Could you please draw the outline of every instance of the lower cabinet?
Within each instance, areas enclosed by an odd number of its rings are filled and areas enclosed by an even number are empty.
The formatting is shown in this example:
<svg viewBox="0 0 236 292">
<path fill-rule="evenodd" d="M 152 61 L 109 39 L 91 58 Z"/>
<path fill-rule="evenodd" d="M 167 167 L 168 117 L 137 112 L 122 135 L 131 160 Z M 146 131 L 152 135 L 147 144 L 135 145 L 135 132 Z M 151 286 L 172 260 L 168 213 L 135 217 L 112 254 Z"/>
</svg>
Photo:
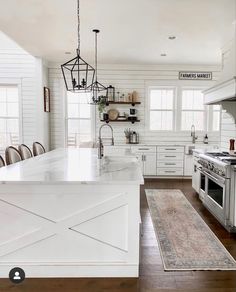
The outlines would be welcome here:
<svg viewBox="0 0 236 292">
<path fill-rule="evenodd" d="M 146 153 L 148 154 L 143 154 L 144 162 L 144 163 L 143 170 L 144 168 L 143 174 L 148 176 L 157 175 L 156 170 L 156 153 Z"/>
<path fill-rule="evenodd" d="M 143 175 L 148 176 L 159 176 L 163 177 L 180 176 L 191 176 L 193 162 L 192 161 L 192 156 L 187 162 L 184 153 L 184 146 L 148 146 L 136 145 L 138 146 L 130 145 L 124 145 L 122 146 L 105 146 L 105 155 L 124 155 L 125 152 L 134 154 L 137 158 L 141 168 Z"/>
<path fill-rule="evenodd" d="M 161 146 L 157 147 L 157 176 L 182 176 L 184 175 L 183 170 L 184 172 L 184 147 L 180 146 L 175 146 L 177 147 L 171 146 Z"/>
<path fill-rule="evenodd" d="M 199 194 L 200 194 L 201 175 L 201 174 L 198 168 L 199 168 L 200 164 L 198 162 L 198 157 L 194 156 L 193 158 L 192 173 L 192 186 L 195 191 Z"/>
<path fill-rule="evenodd" d="M 192 176 L 193 168 L 193 156 L 191 155 L 185 155 L 184 171 L 184 176 Z"/>
<path fill-rule="evenodd" d="M 139 162 L 142 170 L 143 175 L 150 176 L 155 176 L 157 175 L 156 166 L 156 158 L 157 160 L 156 153 L 156 148 L 155 146 L 145 147 L 134 146 L 130 148 L 133 154 L 134 153 L 138 159 Z"/>
</svg>

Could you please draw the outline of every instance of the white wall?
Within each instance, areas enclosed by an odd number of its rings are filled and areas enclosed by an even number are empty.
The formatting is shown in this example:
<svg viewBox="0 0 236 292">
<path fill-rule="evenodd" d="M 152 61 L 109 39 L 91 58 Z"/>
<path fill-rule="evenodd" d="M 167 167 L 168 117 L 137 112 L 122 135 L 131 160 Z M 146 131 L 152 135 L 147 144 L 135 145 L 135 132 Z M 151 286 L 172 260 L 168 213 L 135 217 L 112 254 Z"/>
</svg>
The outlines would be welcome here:
<svg viewBox="0 0 236 292">
<path fill-rule="evenodd" d="M 163 66 L 165 65 L 155 66 L 115 65 L 100 65 L 98 74 L 99 76 L 99 81 L 105 85 L 111 84 L 116 87 L 116 92 L 119 91 L 126 94 L 135 90 L 139 93 L 141 104 L 136 107 L 138 110 L 138 116 L 142 122 L 133 124 L 129 123 L 111 123 L 114 130 L 115 142 L 120 143 L 124 142 L 124 128 L 131 128 L 138 131 L 140 135 L 140 143 L 177 142 L 183 144 L 187 142 L 191 143 L 190 130 L 186 133 L 181 132 L 168 134 L 152 133 L 147 131 L 145 123 L 145 109 L 146 87 L 149 82 L 155 83 L 162 81 L 166 83 L 176 81 L 178 80 L 178 72 L 181 70 L 196 70 L 213 71 L 213 80 L 217 79 L 219 75 L 218 67 L 214 66 Z M 64 88 L 64 83 L 59 65 L 60 64 L 49 64 L 49 84 L 53 99 L 52 103 L 51 124 L 51 129 L 52 133 L 51 140 L 52 148 L 60 147 L 64 145 L 64 130 L 65 126 L 64 97 L 65 93 Z M 219 143 L 219 135 L 209 134 L 209 141 L 213 143 Z M 118 109 L 121 113 L 124 111 L 128 112 L 129 106 L 118 107 Z M 96 133 L 100 124 L 100 123 L 97 116 L 96 129 Z M 203 141 L 203 135 L 200 135 L 199 142 Z M 195 80 L 195 83 L 187 83 L 188 85 L 197 84 Z"/>
<path fill-rule="evenodd" d="M 32 144 L 36 137 L 36 132 L 35 130 L 37 121 L 36 116 L 36 105 L 35 101 L 36 91 L 35 64 L 35 58 L 31 56 L 26 52 L 18 46 L 6 36 L 2 33 L 0 33 L 0 84 L 7 84 L 12 83 L 19 84 L 21 90 L 22 118 L 22 143 L 28 144 Z"/>
<path fill-rule="evenodd" d="M 43 74 L 39 79 L 38 71 L 39 73 L 39 59 L 35 58 L 29 54 L 8 37 L 0 31 L 0 84 L 18 84 L 20 89 L 21 106 L 22 116 L 22 139 L 20 142 L 31 146 L 34 141 L 38 140 L 45 144 L 46 140 L 41 138 L 40 132 L 47 133 L 49 128 L 49 124 L 45 123 L 39 132 L 39 127 L 43 118 L 43 107 L 39 106 L 39 101 L 42 102 L 43 83 L 47 84 L 46 80 L 48 76 Z M 48 144 L 44 145 L 48 148 Z"/>
<path fill-rule="evenodd" d="M 225 111 L 224 110 L 222 114 L 221 131 L 221 141 L 220 145 L 222 149 L 222 150 L 227 151 L 229 150 L 229 140 L 232 139 L 236 139 L 236 124 L 234 118 L 229 114 Z"/>
</svg>

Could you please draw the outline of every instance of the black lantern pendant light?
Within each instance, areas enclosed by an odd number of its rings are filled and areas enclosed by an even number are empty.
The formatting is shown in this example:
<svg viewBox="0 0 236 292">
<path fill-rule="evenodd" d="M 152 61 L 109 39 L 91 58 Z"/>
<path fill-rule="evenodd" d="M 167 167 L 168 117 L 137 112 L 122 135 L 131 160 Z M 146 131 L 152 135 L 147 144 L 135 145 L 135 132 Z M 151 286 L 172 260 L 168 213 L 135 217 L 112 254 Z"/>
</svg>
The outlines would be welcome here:
<svg viewBox="0 0 236 292">
<path fill-rule="evenodd" d="M 80 9 L 79 0 L 77 0 L 77 4 L 78 28 L 78 47 L 76 52 L 77 56 L 69 61 L 62 65 L 61 66 L 62 72 L 64 79 L 67 91 L 78 92 L 86 92 L 91 90 L 91 86 L 94 82 L 95 73 L 95 69 L 84 60 L 80 55 L 80 17 L 79 12 L 80 14 Z"/>
<path fill-rule="evenodd" d="M 101 100 L 99 99 L 103 98 L 107 99 L 107 87 L 106 87 L 99 82 L 98 83 L 97 76 L 97 65 L 98 61 L 97 44 L 97 36 L 100 31 L 98 29 L 94 29 L 93 31 L 95 34 L 95 80 L 92 85 L 88 88 L 92 90 L 92 104 L 96 104 Z M 102 91 L 103 93 L 100 97 L 100 94 Z"/>
</svg>

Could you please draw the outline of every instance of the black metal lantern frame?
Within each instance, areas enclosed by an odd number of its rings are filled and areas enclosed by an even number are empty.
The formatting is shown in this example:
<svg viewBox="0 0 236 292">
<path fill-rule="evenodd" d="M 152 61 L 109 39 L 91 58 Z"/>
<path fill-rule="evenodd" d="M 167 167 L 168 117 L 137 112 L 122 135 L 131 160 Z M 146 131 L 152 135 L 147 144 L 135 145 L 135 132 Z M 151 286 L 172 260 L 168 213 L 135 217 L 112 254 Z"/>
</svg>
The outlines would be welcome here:
<svg viewBox="0 0 236 292">
<path fill-rule="evenodd" d="M 77 56 L 64 64 L 61 67 L 67 91 L 78 92 L 87 92 L 92 90 L 90 88 L 94 81 L 95 73 L 95 69 L 80 57 L 79 53 L 77 53 Z"/>
<path fill-rule="evenodd" d="M 84 60 L 80 55 L 80 18 L 79 14 L 80 10 L 79 0 L 77 0 L 78 6 L 77 10 L 78 22 L 78 47 L 76 53 L 76 57 L 61 65 L 62 72 L 65 83 L 65 84 L 67 91 L 78 92 L 87 92 L 91 91 L 91 86 L 94 82 L 95 74 L 95 69 Z"/>
<path fill-rule="evenodd" d="M 105 97 L 107 100 L 107 87 L 106 87 L 97 80 L 97 62 L 98 58 L 97 47 L 97 36 L 100 31 L 98 29 L 94 29 L 93 31 L 95 34 L 95 81 L 89 86 L 89 90 L 90 88 L 92 92 L 92 98 L 91 103 L 96 105 L 96 104 L 100 102 L 101 97 L 101 95 L 103 99 Z M 99 94 L 103 92 L 103 94 Z"/>
</svg>

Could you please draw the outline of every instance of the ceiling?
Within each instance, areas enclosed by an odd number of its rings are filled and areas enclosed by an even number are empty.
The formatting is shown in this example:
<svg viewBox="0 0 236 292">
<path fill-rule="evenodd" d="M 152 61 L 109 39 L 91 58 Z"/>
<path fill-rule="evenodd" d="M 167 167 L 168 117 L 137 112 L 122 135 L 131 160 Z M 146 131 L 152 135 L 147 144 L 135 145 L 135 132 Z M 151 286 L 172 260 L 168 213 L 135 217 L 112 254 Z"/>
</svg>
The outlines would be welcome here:
<svg viewBox="0 0 236 292">
<path fill-rule="evenodd" d="M 80 0 L 81 6 L 81 54 L 83 58 L 91 62 L 94 58 L 94 36 L 91 29 L 96 28 L 101 30 L 99 37 L 99 63 L 146 64 L 217 64 L 221 62 L 220 50 L 223 45 L 232 38 L 234 31 L 233 22 L 236 18 L 236 0 Z M 33 55 L 42 57 L 49 61 L 62 62 L 73 57 L 77 44 L 77 21 L 76 14 L 77 0 L 0 0 L 0 29 Z M 176 36 L 176 40 L 169 40 L 168 36 Z M 65 52 L 71 52 L 71 55 L 66 55 Z M 162 58 L 161 54 L 168 55 Z"/>
</svg>

